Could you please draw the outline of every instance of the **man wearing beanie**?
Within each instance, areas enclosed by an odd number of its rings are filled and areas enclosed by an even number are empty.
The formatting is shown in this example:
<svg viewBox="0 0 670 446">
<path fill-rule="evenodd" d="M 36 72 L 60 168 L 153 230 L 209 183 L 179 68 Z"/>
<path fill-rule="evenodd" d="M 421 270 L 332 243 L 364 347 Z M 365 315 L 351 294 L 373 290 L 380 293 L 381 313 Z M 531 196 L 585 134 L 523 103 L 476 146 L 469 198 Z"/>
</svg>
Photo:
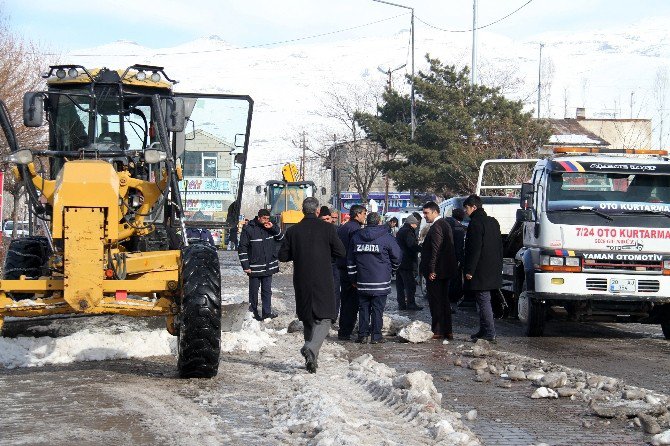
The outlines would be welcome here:
<svg viewBox="0 0 670 446">
<path fill-rule="evenodd" d="M 402 260 L 396 275 L 396 282 L 398 309 L 403 310 L 417 311 L 424 308 L 417 305 L 415 299 L 416 289 L 415 272 L 417 267 L 418 253 L 422 250 L 417 241 L 416 232 L 419 222 L 415 217 L 411 215 L 405 219 L 404 224 L 397 233 L 396 240 L 402 252 Z"/>
</svg>

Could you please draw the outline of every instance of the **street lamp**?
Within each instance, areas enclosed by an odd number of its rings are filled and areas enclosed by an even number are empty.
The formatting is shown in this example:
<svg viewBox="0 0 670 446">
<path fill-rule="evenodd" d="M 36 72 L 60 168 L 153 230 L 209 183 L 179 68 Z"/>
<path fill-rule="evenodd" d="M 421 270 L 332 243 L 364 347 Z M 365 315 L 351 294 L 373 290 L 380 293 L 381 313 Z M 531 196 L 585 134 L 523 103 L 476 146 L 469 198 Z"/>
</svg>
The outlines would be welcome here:
<svg viewBox="0 0 670 446">
<path fill-rule="evenodd" d="M 411 44 L 412 48 L 411 55 L 412 60 L 411 65 L 411 95 L 410 99 L 411 117 L 411 140 L 414 140 L 415 131 L 416 127 L 415 110 L 414 87 L 414 73 L 415 75 L 414 66 L 414 8 L 382 0 L 373 0 L 373 1 L 407 9 L 411 10 Z"/>
</svg>

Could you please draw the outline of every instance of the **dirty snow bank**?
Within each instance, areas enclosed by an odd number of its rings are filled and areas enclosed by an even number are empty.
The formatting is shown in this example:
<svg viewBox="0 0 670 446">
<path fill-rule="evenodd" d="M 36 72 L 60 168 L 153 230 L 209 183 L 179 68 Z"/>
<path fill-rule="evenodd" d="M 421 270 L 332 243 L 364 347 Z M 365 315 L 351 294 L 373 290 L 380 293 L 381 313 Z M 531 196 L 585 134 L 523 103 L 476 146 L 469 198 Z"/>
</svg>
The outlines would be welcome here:
<svg viewBox="0 0 670 446">
<path fill-rule="evenodd" d="M 49 364 L 64 364 L 83 361 L 98 361 L 114 359 L 141 358 L 155 356 L 176 355 L 177 347 L 177 338 L 171 335 L 164 329 L 141 328 L 141 320 L 126 322 L 115 317 L 103 318 L 79 318 L 72 322 L 67 319 L 52 320 L 51 325 L 67 324 L 72 323 L 79 325 L 88 324 L 89 328 L 85 328 L 63 337 L 34 337 L 0 338 L 0 367 L 10 368 L 43 366 Z M 239 332 L 222 332 L 222 352 L 257 352 L 275 344 L 273 335 L 277 332 L 264 326 L 248 316 Z"/>
<path fill-rule="evenodd" d="M 295 375 L 292 379 L 295 391 L 293 397 L 271 404 L 270 411 L 274 426 L 272 430 L 277 439 L 324 446 L 347 444 L 365 445 L 390 444 L 480 445 L 479 441 L 473 433 L 460 422 L 460 414 L 441 409 L 441 395 L 433 386 L 432 376 L 422 371 L 399 375 L 395 370 L 373 360 L 372 355 L 366 354 L 348 364 L 341 360 L 331 361 L 325 371 L 320 368 L 316 375 Z"/>
</svg>

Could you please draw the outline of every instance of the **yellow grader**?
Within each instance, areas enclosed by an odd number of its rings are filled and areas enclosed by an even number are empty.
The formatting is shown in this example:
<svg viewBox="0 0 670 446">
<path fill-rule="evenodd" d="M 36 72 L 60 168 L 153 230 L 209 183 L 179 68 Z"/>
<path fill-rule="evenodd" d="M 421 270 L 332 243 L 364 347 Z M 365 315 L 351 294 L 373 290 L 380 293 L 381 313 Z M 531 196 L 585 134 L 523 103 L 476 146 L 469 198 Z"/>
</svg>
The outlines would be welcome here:
<svg viewBox="0 0 670 446">
<path fill-rule="evenodd" d="M 178 370 L 181 377 L 214 377 L 218 371 L 221 331 L 221 275 L 216 250 L 201 240 L 188 240 L 185 228 L 218 219 L 237 223 L 242 194 L 253 104 L 250 96 L 178 93 L 161 66 L 134 65 L 124 70 L 88 69 L 78 65 L 50 66 L 46 90 L 24 94 L 23 122 L 28 127 L 48 126 L 48 148 L 20 148 L 12 121 L 4 103 L 0 102 L 0 121 L 5 139 L 0 146 L 7 154 L 2 161 L 26 187 L 30 210 L 41 225 L 34 235 L 10 241 L 0 283 L 0 330 L 6 317 L 30 317 L 60 314 L 117 314 L 131 316 L 166 316 L 167 331 L 178 337 Z"/>
</svg>

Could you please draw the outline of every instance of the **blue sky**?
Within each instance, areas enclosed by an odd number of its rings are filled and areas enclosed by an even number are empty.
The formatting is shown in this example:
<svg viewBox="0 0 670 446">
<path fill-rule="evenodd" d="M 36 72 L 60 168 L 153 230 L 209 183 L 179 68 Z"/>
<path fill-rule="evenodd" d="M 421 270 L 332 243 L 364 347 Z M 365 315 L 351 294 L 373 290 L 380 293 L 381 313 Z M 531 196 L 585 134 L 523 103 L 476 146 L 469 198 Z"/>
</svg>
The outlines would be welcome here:
<svg viewBox="0 0 670 446">
<path fill-rule="evenodd" d="M 58 52 L 91 47 L 119 40 L 130 40 L 151 48 L 171 47 L 201 37 L 215 34 L 236 46 L 264 44 L 348 28 L 403 14 L 406 10 L 368 0 L 190 0 L 146 0 L 138 1 L 116 0 L 91 1 L 71 0 L 3 0 L 0 9 L 10 28 L 24 36 L 29 37 Z M 670 3 L 666 0 L 646 0 L 635 2 L 628 0 L 533 0 L 513 16 L 487 29 L 512 38 L 526 38 L 545 31 L 567 31 L 627 25 L 651 16 L 670 16 Z M 394 2 L 414 7 L 417 18 L 441 28 L 457 30 L 470 28 L 472 23 L 472 0 L 398 0 Z M 379 35 L 390 35 L 409 26 L 409 14 L 376 24 L 315 39 L 319 41 Z M 478 0 L 479 26 L 501 18 L 524 4 L 528 0 Z M 416 33 L 427 27 L 417 20 Z"/>
</svg>

